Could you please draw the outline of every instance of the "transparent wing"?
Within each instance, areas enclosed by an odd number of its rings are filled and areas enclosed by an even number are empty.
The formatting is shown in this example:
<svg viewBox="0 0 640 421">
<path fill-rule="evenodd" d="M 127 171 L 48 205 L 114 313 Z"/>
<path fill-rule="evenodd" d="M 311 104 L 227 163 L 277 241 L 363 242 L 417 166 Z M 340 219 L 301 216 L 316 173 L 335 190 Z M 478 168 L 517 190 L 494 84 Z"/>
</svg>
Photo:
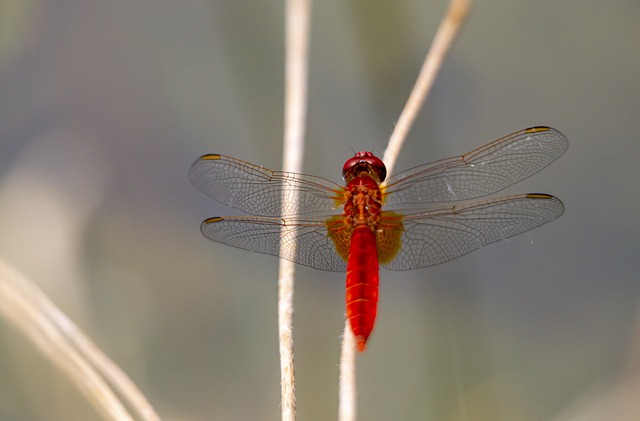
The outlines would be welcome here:
<svg viewBox="0 0 640 421">
<path fill-rule="evenodd" d="M 513 133 L 466 154 L 418 166 L 390 177 L 387 181 L 385 189 L 385 205 L 412 203 L 433 203 L 472 199 L 494 193 L 539 171 L 563 154 L 569 145 L 564 135 L 552 128 L 539 126 L 526 129 Z"/>
<path fill-rule="evenodd" d="M 197 188 L 216 200 L 252 215 L 268 216 L 291 215 L 333 210 L 341 206 L 343 188 L 337 184 L 322 178 L 308 175 L 274 171 L 234 158 L 222 155 L 214 154 L 200 157 L 190 169 L 190 180 Z M 282 208 L 282 195 L 285 188 L 290 192 L 294 191 L 300 196 L 297 202 L 285 200 Z"/>
<path fill-rule="evenodd" d="M 553 196 L 535 193 L 510 196 L 463 205 L 438 208 L 404 215 L 402 219 L 404 231 L 400 237 L 401 247 L 395 258 L 383 266 L 393 270 L 410 270 L 439 264 L 463 255 L 489 244 L 524 232 L 553 220 L 560 216 L 564 209 L 562 202 Z M 382 225 L 385 222 L 383 213 Z"/>
<path fill-rule="evenodd" d="M 320 270 L 342 272 L 346 271 L 346 264 L 336 251 L 335 244 L 327 235 L 327 220 L 332 216 L 321 216 L 307 219 L 297 218 L 235 217 L 218 217 L 205 220 L 200 227 L 204 236 L 214 241 L 243 249 L 281 257 L 299 264 L 309 266 Z"/>
</svg>

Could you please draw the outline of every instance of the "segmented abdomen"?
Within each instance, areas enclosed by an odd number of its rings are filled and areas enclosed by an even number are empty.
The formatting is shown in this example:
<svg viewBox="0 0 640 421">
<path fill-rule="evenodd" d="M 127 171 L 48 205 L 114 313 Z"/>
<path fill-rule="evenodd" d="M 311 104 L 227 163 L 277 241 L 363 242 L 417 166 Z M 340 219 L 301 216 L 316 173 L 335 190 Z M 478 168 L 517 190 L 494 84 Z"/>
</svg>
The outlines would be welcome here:
<svg viewBox="0 0 640 421">
<path fill-rule="evenodd" d="M 367 339 L 373 328 L 377 312 L 379 280 L 379 268 L 375 234 L 368 225 L 358 225 L 352 233 L 347 265 L 346 286 L 346 303 L 347 317 L 357 341 L 359 350 L 363 352 Z"/>
</svg>

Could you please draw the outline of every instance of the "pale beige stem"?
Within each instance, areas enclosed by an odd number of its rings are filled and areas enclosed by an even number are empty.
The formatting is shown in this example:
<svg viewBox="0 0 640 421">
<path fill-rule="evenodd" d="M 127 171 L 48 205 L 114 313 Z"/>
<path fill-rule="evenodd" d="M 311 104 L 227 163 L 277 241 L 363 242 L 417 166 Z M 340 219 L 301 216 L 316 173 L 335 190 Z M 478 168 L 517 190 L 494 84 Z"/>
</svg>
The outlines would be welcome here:
<svg viewBox="0 0 640 421">
<path fill-rule="evenodd" d="M 109 384 L 115 388 L 120 396 L 128 400 L 130 407 L 137 412 L 138 418 L 149 421 L 161 420 L 146 399 L 129 378 L 90 341 L 65 314 L 61 312 L 35 284 L 4 262 L 0 261 L 0 313 L 31 340 L 47 358 L 67 375 L 105 419 L 128 421 L 134 419 L 113 391 Z"/>
<path fill-rule="evenodd" d="M 339 399 L 339 408 L 338 421 L 352 421 L 356 419 L 356 401 L 357 397 L 356 366 L 356 341 L 351 329 L 349 320 L 346 320 L 343 337 L 341 357 L 340 360 L 340 371 L 339 388 L 340 392 Z"/>
<path fill-rule="evenodd" d="M 391 136 L 383 157 L 388 176 L 392 173 L 399 153 L 410 130 L 420 110 L 426 99 L 438 72 L 470 9 L 472 0 L 451 0 L 447 11 L 438 29 L 415 84 Z M 357 389 L 355 371 L 355 340 L 350 330 L 349 323 L 347 322 L 342 346 L 340 366 L 339 415 L 339 421 L 356 421 L 356 393 Z"/>
<path fill-rule="evenodd" d="M 424 61 L 419 75 L 395 127 L 383 156 L 383 160 L 387 169 L 387 175 L 392 174 L 398 155 L 410 130 L 432 87 L 438 72 L 464 21 L 472 4 L 472 0 L 452 0 L 444 17 L 437 31 L 429 51 Z"/>
<path fill-rule="evenodd" d="M 301 172 L 303 155 L 307 102 L 308 45 L 311 0 L 287 0 L 286 17 L 285 109 L 283 164 L 284 171 Z M 293 299 L 295 268 L 293 263 L 280 258 L 278 306 L 280 362 L 281 368 L 281 409 L 283 421 L 292 421 L 296 419 L 296 410 L 293 329 Z M 282 200 L 297 201 L 297 195 L 284 190 Z"/>
</svg>

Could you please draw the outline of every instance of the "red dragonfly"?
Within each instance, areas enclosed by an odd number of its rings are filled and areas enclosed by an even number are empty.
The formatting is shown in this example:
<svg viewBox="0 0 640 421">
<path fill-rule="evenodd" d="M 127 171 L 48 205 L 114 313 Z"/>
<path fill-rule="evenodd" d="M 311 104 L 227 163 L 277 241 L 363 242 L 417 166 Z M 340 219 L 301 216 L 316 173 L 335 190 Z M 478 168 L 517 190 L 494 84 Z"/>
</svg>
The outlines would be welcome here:
<svg viewBox="0 0 640 421">
<path fill-rule="evenodd" d="M 379 264 L 391 270 L 410 270 L 443 263 L 489 244 L 524 232 L 559 217 L 564 211 L 562 201 L 550 195 L 539 193 L 520 194 L 473 202 L 455 203 L 497 192 L 541 170 L 565 152 L 569 141 L 558 131 L 548 127 L 531 127 L 508 135 L 463 155 L 424 164 L 393 175 L 387 181 L 384 163 L 370 152 L 358 152 L 344 164 L 342 173 L 346 187 L 316 176 L 270 170 L 232 157 L 216 154 L 204 155 L 193 164 L 189 178 L 197 188 L 218 201 L 253 216 L 214 217 L 205 220 L 200 227 L 204 236 L 214 241 L 244 249 L 276 256 L 320 270 L 346 272 L 346 315 L 357 340 L 359 351 L 363 351 L 374 324 L 377 312 L 379 276 Z M 298 201 L 282 200 L 284 191 L 298 195 Z"/>
</svg>

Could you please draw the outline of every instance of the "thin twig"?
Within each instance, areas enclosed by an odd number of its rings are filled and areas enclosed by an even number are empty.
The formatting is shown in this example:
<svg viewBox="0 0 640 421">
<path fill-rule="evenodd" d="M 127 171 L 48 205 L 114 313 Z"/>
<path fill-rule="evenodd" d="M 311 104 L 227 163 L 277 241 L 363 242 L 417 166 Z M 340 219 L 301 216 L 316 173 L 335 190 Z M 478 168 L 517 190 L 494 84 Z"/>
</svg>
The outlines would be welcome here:
<svg viewBox="0 0 640 421">
<path fill-rule="evenodd" d="M 301 172 L 304 143 L 307 95 L 308 41 L 310 13 L 310 0 L 287 0 L 286 21 L 285 109 L 283 169 L 290 172 Z M 281 378 L 281 408 L 283 421 L 292 421 L 296 419 L 296 409 L 293 338 L 292 334 L 293 318 L 293 299 L 295 267 L 289 260 L 280 259 L 279 276 L 279 302 L 278 307 Z M 298 197 L 288 191 L 283 191 L 283 200 L 296 201 Z"/>
<path fill-rule="evenodd" d="M 147 421 L 160 421 L 160 417 L 155 411 L 147 399 L 121 368 L 110 359 L 72 323 L 67 323 L 64 327 L 70 339 L 80 352 L 113 387 L 118 394 L 129 403 L 129 405 L 136 413 L 139 419 Z"/>
<path fill-rule="evenodd" d="M 397 157 L 416 118 L 429 93 L 438 72 L 470 9 L 472 0 L 451 0 L 447 11 L 438 29 L 415 84 L 391 136 L 383 157 L 388 176 L 392 173 Z M 347 322 L 342 347 L 340 365 L 339 416 L 339 421 L 354 421 L 356 417 L 356 401 L 355 350 L 354 339 Z"/>
<path fill-rule="evenodd" d="M 110 387 L 108 381 L 124 397 L 129 401 L 131 408 L 137 411 L 140 420 L 155 421 L 161 420 L 146 399 L 129 378 L 92 343 L 63 312 L 58 309 L 34 283 L 7 264 L 0 260 L 0 312 L 31 340 L 50 361 L 60 368 L 106 419 L 125 421 L 134 419 Z"/>
<path fill-rule="evenodd" d="M 351 421 L 356 419 L 356 399 L 357 395 L 356 384 L 356 353 L 355 338 L 352 332 L 348 318 L 345 324 L 340 362 L 340 374 L 339 385 L 340 395 L 338 421 Z"/>
<path fill-rule="evenodd" d="M 438 29 L 415 84 L 391 136 L 383 157 L 388 176 L 392 173 L 399 153 L 414 122 L 420 110 L 425 102 L 439 70 L 463 23 L 470 9 L 472 0 L 452 0 L 445 15 Z"/>
</svg>

